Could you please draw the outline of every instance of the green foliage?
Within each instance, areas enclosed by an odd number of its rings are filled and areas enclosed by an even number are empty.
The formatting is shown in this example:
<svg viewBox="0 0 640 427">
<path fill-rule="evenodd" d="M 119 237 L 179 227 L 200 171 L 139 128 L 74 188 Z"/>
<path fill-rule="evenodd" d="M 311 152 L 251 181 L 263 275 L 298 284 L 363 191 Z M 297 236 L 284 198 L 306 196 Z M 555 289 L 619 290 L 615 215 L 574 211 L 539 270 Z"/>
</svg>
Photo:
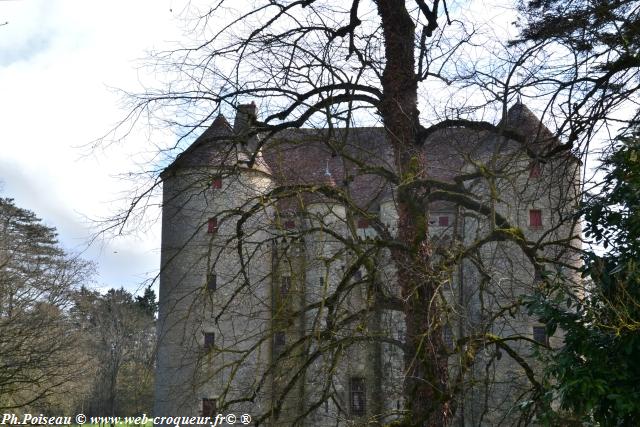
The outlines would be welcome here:
<svg viewBox="0 0 640 427">
<path fill-rule="evenodd" d="M 111 289 L 103 294 L 83 288 L 73 295 L 74 305 L 71 311 L 75 321 L 83 331 L 83 339 L 78 347 L 90 356 L 95 372 L 91 389 L 84 398 L 84 413 L 88 415 L 113 415 L 128 416 L 151 412 L 155 339 L 155 329 L 153 313 L 155 301 L 155 293 L 148 287 L 143 296 L 135 297 L 124 289 Z"/>
<path fill-rule="evenodd" d="M 90 264 L 66 253 L 58 244 L 55 229 L 44 225 L 34 213 L 16 206 L 11 199 L 0 198 L 0 409 L 23 410 L 63 406 L 64 394 L 75 387 L 85 374 L 85 359 L 73 351 L 78 335 L 65 314 L 70 304 L 69 294 L 72 290 L 89 279 L 92 268 Z"/>
<path fill-rule="evenodd" d="M 136 296 L 136 302 L 139 307 L 148 315 L 153 318 L 158 309 L 158 303 L 156 300 L 156 296 L 154 291 L 151 287 L 151 284 L 145 288 L 144 294 L 141 296 Z"/>
<path fill-rule="evenodd" d="M 607 252 L 603 256 L 589 250 L 584 257 L 583 276 L 590 284 L 584 296 L 579 297 L 563 283 L 556 283 L 547 293 L 538 295 L 530 301 L 530 308 L 546 321 L 548 327 L 558 327 L 565 331 L 565 345 L 552 359 L 547 371 L 563 409 L 573 414 L 577 419 L 605 426 L 635 425 L 640 416 L 640 315 L 640 168 L 640 134 L 635 130 L 619 138 L 604 161 L 602 170 L 606 174 L 601 192 L 588 200 L 583 211 L 586 222 L 585 235 L 606 248 Z"/>
</svg>

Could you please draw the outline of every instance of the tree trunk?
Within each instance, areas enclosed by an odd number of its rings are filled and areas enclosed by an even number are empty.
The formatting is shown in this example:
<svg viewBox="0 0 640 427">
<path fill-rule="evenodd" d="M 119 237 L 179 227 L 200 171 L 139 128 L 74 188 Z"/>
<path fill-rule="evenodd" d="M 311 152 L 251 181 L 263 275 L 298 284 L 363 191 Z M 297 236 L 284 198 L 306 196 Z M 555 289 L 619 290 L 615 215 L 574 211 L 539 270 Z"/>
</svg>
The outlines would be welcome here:
<svg viewBox="0 0 640 427">
<path fill-rule="evenodd" d="M 398 189 L 398 237 L 409 250 L 394 250 L 393 255 L 397 270 L 398 281 L 405 304 L 406 339 L 405 362 L 405 404 L 408 414 L 402 423 L 406 426 L 443 426 L 449 424 L 451 418 L 447 390 L 447 359 L 443 344 L 440 311 L 436 293 L 438 282 L 430 270 L 430 244 L 428 238 L 428 212 L 419 192 L 406 185 L 426 175 L 426 160 L 417 139 L 419 125 L 417 103 L 417 83 L 414 52 L 415 24 L 406 9 L 405 0 L 378 0 L 377 5 L 384 33 L 386 62 L 382 80 L 383 98 L 380 110 L 388 136 L 394 148 L 396 167 L 402 181 Z"/>
</svg>

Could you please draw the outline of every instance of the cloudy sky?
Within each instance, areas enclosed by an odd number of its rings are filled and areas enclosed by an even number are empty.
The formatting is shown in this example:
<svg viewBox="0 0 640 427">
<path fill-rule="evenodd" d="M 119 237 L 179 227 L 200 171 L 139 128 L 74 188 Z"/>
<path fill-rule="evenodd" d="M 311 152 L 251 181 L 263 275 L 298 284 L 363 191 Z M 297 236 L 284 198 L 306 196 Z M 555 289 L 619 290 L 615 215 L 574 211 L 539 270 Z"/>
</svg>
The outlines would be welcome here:
<svg viewBox="0 0 640 427">
<path fill-rule="evenodd" d="M 96 262 L 98 269 L 95 285 L 102 287 L 126 287 L 135 291 L 144 279 L 154 275 L 159 265 L 159 224 L 152 225 L 147 233 L 118 239 L 100 239 L 90 246 L 86 243 L 98 231 L 94 220 L 107 217 L 120 207 L 128 186 L 115 175 L 136 169 L 135 164 L 149 136 L 145 131 L 128 139 L 126 144 L 99 151 L 88 150 L 87 144 L 104 134 L 124 115 L 121 96 L 112 88 L 140 90 L 142 84 L 153 84 L 154 76 L 140 70 L 141 63 L 151 49 L 161 49 L 181 37 L 180 24 L 175 17 L 180 6 L 175 0 L 97 1 L 35 0 L 0 0 L 0 23 L 9 22 L 0 29 L 0 196 L 14 198 L 17 205 L 34 211 L 46 224 L 57 228 L 64 247 Z"/>
<path fill-rule="evenodd" d="M 99 1 L 75 0 L 0 0 L 0 26 L 0 196 L 14 198 L 17 205 L 34 211 L 45 223 L 58 229 L 60 240 L 65 248 L 95 262 L 98 268 L 95 285 L 102 288 L 125 286 L 135 292 L 145 279 L 155 277 L 159 264 L 160 230 L 157 211 L 150 211 L 148 226 L 139 233 L 118 238 L 99 239 L 87 245 L 100 229 L 97 221 L 115 214 L 131 190 L 130 182 L 119 179 L 117 175 L 137 170 L 148 161 L 150 142 L 176 137 L 146 128 L 136 129 L 125 143 L 98 150 L 88 148 L 92 142 L 106 133 L 127 113 L 117 89 L 139 92 L 144 87 L 158 88 L 163 86 L 144 64 L 151 50 L 163 50 L 184 39 L 188 27 L 181 18 L 187 5 L 194 7 L 194 0 L 122 0 Z M 468 9 L 474 20 L 490 11 L 486 20 L 512 28 L 513 11 L 504 7 L 488 6 L 483 1 L 474 3 L 475 10 Z"/>
</svg>

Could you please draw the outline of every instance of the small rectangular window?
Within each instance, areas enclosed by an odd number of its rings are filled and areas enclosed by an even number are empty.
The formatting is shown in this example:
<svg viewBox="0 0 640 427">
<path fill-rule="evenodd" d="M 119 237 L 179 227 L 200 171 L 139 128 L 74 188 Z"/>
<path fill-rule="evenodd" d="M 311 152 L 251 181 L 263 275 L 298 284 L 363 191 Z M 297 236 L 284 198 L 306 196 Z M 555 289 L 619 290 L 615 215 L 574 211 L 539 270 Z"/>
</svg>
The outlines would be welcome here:
<svg viewBox="0 0 640 427">
<path fill-rule="evenodd" d="M 530 163 L 529 168 L 529 177 L 532 178 L 538 178 L 541 176 L 542 172 L 542 168 L 540 162 L 536 161 Z"/>
<path fill-rule="evenodd" d="M 280 296 L 282 300 L 286 299 L 288 295 L 291 288 L 291 277 L 287 276 L 283 276 L 281 279 L 280 290 Z"/>
<path fill-rule="evenodd" d="M 359 281 L 362 280 L 362 271 L 359 269 L 354 272 L 353 277 L 355 281 Z"/>
<path fill-rule="evenodd" d="M 207 232 L 210 234 L 215 234 L 218 230 L 218 222 L 217 218 L 213 217 L 215 218 L 210 218 L 208 221 L 208 225 Z"/>
<path fill-rule="evenodd" d="M 439 216 L 438 221 L 438 225 L 441 226 L 449 226 L 449 217 L 447 216 Z"/>
<path fill-rule="evenodd" d="M 542 227 L 542 211 L 538 209 L 533 209 L 529 211 L 529 223 L 530 227 Z"/>
<path fill-rule="evenodd" d="M 548 337 L 546 333 L 546 330 L 544 326 L 533 326 L 533 339 L 537 342 L 544 345 L 549 345 Z"/>
<path fill-rule="evenodd" d="M 217 413 L 217 403 L 216 399 L 208 398 L 203 398 L 202 401 L 202 416 L 205 417 L 215 418 Z"/>
<path fill-rule="evenodd" d="M 281 350 L 286 344 L 286 336 L 285 332 L 279 331 L 274 334 L 274 346 L 277 350 Z"/>
<path fill-rule="evenodd" d="M 288 220 L 284 222 L 284 228 L 287 229 L 294 229 L 295 227 L 295 221 L 293 220 Z"/>
<path fill-rule="evenodd" d="M 222 187 L 222 179 L 220 178 L 216 178 L 212 180 L 211 187 L 213 189 L 221 189 Z"/>
<path fill-rule="evenodd" d="M 453 349 L 454 347 L 454 341 L 452 331 L 450 325 L 446 325 L 442 327 L 442 329 L 443 339 L 444 343 L 448 349 Z"/>
<path fill-rule="evenodd" d="M 357 228 L 360 229 L 365 229 L 369 227 L 370 225 L 369 220 L 366 218 L 359 218 L 357 222 Z"/>
<path fill-rule="evenodd" d="M 356 417 L 360 417 L 366 415 L 366 396 L 365 379 L 360 377 L 352 377 L 350 380 L 350 403 L 351 415 Z"/>
<path fill-rule="evenodd" d="M 534 273 L 534 285 L 539 285 L 543 284 L 544 280 L 545 280 L 543 275 L 541 271 L 537 269 L 536 269 Z"/>
<path fill-rule="evenodd" d="M 210 274 L 208 278 L 207 285 L 207 290 L 210 291 L 215 291 L 217 288 L 217 278 L 216 274 Z"/>
<path fill-rule="evenodd" d="M 205 332 L 204 335 L 204 349 L 207 351 L 212 350 L 215 344 L 215 334 L 211 332 Z"/>
</svg>

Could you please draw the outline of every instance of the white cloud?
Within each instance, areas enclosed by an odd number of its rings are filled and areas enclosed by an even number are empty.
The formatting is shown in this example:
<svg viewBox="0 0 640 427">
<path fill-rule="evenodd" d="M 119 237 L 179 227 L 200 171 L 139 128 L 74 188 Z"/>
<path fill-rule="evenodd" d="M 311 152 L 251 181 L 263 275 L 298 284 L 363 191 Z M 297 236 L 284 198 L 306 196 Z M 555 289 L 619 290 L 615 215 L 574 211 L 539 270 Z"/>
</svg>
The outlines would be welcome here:
<svg viewBox="0 0 640 427">
<path fill-rule="evenodd" d="M 137 168 L 134 162 L 144 162 L 143 153 L 148 134 L 134 134 L 124 145 L 87 156 L 81 147 L 105 133 L 126 113 L 118 107 L 121 99 L 110 87 L 140 90 L 139 78 L 151 82 L 154 76 L 139 74 L 137 59 L 146 58 L 148 50 L 162 48 L 166 42 L 180 38 L 179 25 L 170 9 L 175 0 L 148 0 L 97 2 L 53 0 L 0 2 L 0 21 L 10 21 L 0 28 L 0 145 L 0 179 L 3 183 L 2 196 L 15 198 L 18 205 L 32 210 L 48 224 L 58 228 L 61 242 L 69 249 L 82 251 L 84 243 L 94 230 L 86 218 L 105 217 L 116 208 L 113 203 L 127 188 L 127 184 L 111 176 Z M 84 256 L 95 260 L 99 266 L 98 283 L 108 286 L 126 286 L 134 290 L 143 277 L 158 268 L 159 232 L 157 223 L 149 233 L 124 241 L 109 241 L 89 249 Z"/>
</svg>

